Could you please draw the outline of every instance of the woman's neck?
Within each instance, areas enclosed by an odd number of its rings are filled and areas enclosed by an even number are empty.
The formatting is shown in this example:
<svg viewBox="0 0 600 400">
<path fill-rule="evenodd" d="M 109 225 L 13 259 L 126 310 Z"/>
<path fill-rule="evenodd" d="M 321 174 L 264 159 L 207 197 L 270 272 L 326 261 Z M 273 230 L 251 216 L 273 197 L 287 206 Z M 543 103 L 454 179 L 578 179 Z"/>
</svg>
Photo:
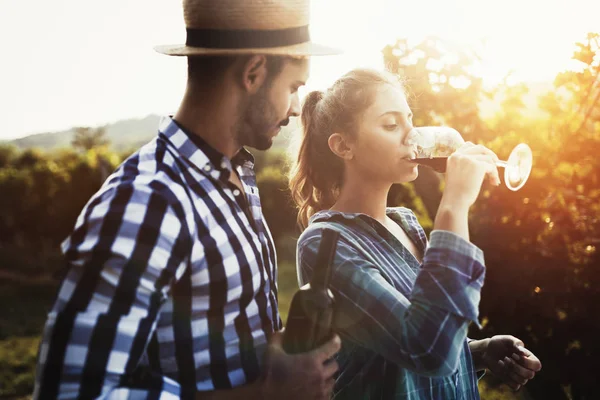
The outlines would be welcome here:
<svg viewBox="0 0 600 400">
<path fill-rule="evenodd" d="M 370 216 L 385 225 L 386 217 L 387 198 L 391 185 L 371 181 L 362 178 L 354 179 L 349 178 L 345 181 L 340 191 L 337 201 L 331 208 L 333 210 L 348 213 L 362 213 Z"/>
</svg>

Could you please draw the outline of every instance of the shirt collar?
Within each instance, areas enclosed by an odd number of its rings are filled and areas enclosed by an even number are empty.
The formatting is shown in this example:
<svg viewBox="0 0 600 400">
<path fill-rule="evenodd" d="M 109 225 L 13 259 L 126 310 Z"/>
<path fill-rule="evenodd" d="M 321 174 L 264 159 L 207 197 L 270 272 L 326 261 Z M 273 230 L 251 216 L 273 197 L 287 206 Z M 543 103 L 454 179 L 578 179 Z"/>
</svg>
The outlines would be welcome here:
<svg viewBox="0 0 600 400">
<path fill-rule="evenodd" d="M 254 165 L 254 156 L 243 147 L 231 160 L 212 147 L 203 139 L 198 135 L 190 132 L 180 125 L 170 116 L 166 116 L 161 119 L 159 129 L 159 133 L 165 136 L 183 157 L 189 160 L 194 166 L 205 174 L 211 175 L 215 178 L 219 178 L 227 180 L 233 168 L 238 166 L 253 169 Z"/>
<path fill-rule="evenodd" d="M 426 239 L 424 240 L 419 233 L 420 226 L 418 221 L 410 209 L 403 207 L 388 207 L 385 214 L 400 224 L 415 243 L 421 246 L 421 250 L 424 250 L 427 245 Z M 367 214 L 361 213 L 348 213 L 331 210 L 323 210 L 313 214 L 309 220 L 309 225 L 313 223 L 320 222 L 340 220 L 345 220 L 355 222 L 355 220 L 360 220 L 374 227 L 378 222 Z"/>
<path fill-rule="evenodd" d="M 309 219 L 309 224 L 312 223 L 330 220 L 332 219 L 339 218 L 349 220 L 353 220 L 359 218 L 363 218 L 367 219 L 374 220 L 371 216 L 363 213 L 352 213 L 344 212 L 333 210 L 322 210 L 312 215 Z M 386 215 L 387 215 L 394 219 L 404 219 L 401 211 L 408 210 L 400 207 L 386 207 Z"/>
</svg>

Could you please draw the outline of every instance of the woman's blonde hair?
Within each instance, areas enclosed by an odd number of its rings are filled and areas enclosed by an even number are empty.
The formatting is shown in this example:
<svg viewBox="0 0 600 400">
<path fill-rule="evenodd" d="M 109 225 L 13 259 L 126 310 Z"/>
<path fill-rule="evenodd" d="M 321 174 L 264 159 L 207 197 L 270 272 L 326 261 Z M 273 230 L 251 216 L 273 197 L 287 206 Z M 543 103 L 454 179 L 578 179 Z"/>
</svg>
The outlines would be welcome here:
<svg viewBox="0 0 600 400">
<path fill-rule="evenodd" d="M 289 176 L 289 184 L 292 198 L 298 208 L 298 223 L 302 229 L 307 226 L 309 218 L 318 211 L 330 208 L 336 201 L 344 176 L 343 161 L 330 150 L 328 143 L 330 135 L 337 132 L 356 136 L 357 123 L 363 113 L 373 102 L 376 88 L 383 84 L 395 85 L 403 90 L 404 87 L 399 78 L 391 73 L 368 69 L 356 69 L 349 72 L 336 81 L 326 92 L 316 91 L 310 92 L 305 99 L 301 113 L 302 134 L 296 155 L 292 157 L 292 165 Z"/>
</svg>

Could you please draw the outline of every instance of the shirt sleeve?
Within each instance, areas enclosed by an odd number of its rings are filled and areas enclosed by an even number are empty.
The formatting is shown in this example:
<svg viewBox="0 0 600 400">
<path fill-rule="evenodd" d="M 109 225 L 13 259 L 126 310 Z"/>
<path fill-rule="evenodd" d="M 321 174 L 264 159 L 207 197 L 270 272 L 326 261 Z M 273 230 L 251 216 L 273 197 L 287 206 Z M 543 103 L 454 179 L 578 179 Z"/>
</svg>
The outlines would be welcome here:
<svg viewBox="0 0 600 400">
<path fill-rule="evenodd" d="M 342 237 L 338 243 L 330 286 L 335 296 L 336 304 L 334 328 L 341 336 L 380 354 L 399 365 L 422 375 L 433 376 L 446 376 L 455 373 L 466 337 L 469 321 L 477 322 L 480 291 L 483 284 L 485 267 L 481 250 L 457 235 L 446 231 L 433 231 L 413 288 L 409 296 L 403 295 L 382 276 L 379 269 Z M 298 247 L 298 268 L 303 281 L 311 275 L 320 241 L 320 234 L 304 236 Z"/>
<path fill-rule="evenodd" d="M 170 285 L 181 276 L 186 268 L 190 245 L 190 236 L 182 208 L 166 186 L 154 182 L 150 184 L 123 183 L 104 189 L 92 198 L 79 217 L 72 235 L 62 244 L 69 273 L 62 284 L 55 304 L 47 319 L 39 352 L 34 398 L 155 398 L 160 399 L 179 398 L 180 388 L 176 381 L 157 375 L 144 387 L 132 384 L 131 377 L 139 363 L 153 334 L 161 307 L 168 296 Z"/>
</svg>

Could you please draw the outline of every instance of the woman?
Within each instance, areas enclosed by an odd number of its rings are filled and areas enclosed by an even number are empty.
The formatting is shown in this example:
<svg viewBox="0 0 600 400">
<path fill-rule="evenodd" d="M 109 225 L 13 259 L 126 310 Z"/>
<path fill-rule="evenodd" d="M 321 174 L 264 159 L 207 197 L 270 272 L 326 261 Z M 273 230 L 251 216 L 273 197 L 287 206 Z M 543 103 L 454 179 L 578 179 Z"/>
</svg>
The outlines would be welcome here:
<svg viewBox="0 0 600 400">
<path fill-rule="evenodd" d="M 369 70 L 354 70 L 339 79 L 326 93 L 315 91 L 307 96 L 301 114 L 303 133 L 295 165 L 290 174 L 290 190 L 299 209 L 299 223 L 306 228 L 298 242 L 298 276 L 301 285 L 309 281 L 313 269 L 322 230 L 327 227 L 340 231 L 330 286 L 336 298 L 336 312 L 334 328 L 342 338 L 342 349 L 338 356 L 340 370 L 335 387 L 335 398 L 452 399 L 479 399 L 476 371 L 488 368 L 499 375 L 516 390 L 539 369 L 539 360 L 524 348 L 521 341 L 511 336 L 498 336 L 480 341 L 467 341 L 467 325 L 472 321 L 478 324 L 478 306 L 485 270 L 482 251 L 469 242 L 468 211 L 476 199 L 485 178 L 497 186 L 500 182 L 493 152 L 482 146 L 467 143 L 448 159 L 446 184 L 429 242 L 413 213 L 405 208 L 386 208 L 386 201 L 391 184 L 414 181 L 418 174 L 418 166 L 410 160 L 415 157 L 415 149 L 407 144 L 407 137 L 413 128 L 411 111 L 401 84 L 393 75 Z"/>
</svg>

